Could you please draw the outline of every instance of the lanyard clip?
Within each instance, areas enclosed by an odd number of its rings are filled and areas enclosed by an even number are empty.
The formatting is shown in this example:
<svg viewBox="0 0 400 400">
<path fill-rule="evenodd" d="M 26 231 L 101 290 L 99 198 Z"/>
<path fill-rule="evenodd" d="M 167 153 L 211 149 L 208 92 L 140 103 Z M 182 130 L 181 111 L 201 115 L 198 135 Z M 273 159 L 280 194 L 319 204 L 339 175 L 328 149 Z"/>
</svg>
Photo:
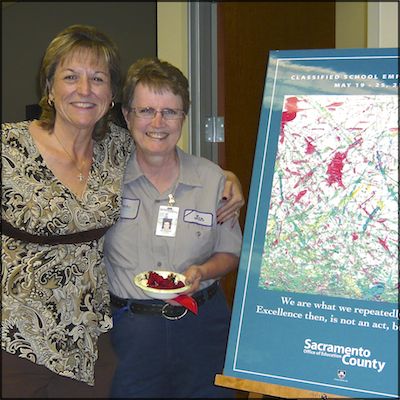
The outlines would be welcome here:
<svg viewBox="0 0 400 400">
<path fill-rule="evenodd" d="M 175 201 L 173 194 L 169 194 L 168 197 L 169 198 L 168 202 L 168 206 L 172 207 L 173 205 L 174 207 Z"/>
</svg>

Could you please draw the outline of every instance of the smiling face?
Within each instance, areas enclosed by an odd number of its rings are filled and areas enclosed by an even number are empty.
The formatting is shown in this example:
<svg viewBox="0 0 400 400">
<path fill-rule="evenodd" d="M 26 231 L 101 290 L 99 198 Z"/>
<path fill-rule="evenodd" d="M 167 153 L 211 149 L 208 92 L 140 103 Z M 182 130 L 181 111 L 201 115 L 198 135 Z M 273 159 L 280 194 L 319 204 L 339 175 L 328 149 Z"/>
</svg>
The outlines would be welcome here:
<svg viewBox="0 0 400 400">
<path fill-rule="evenodd" d="M 161 113 L 157 112 L 153 119 L 147 119 L 138 117 L 133 110 L 124 110 L 123 111 L 127 125 L 136 143 L 137 151 L 148 155 L 169 156 L 175 153 L 175 148 L 180 138 L 184 119 L 184 115 L 180 118 L 172 120 L 168 120 L 164 119 Z M 182 100 L 180 96 L 176 95 L 167 89 L 159 90 L 155 91 L 139 82 L 134 89 L 134 94 L 132 98 L 131 107 L 145 107 L 152 108 L 156 110 L 175 109 L 182 110 Z"/>
<path fill-rule="evenodd" d="M 109 69 L 105 61 L 94 56 L 91 52 L 85 51 L 79 51 L 68 56 L 60 62 L 55 71 L 53 83 L 49 92 L 49 99 L 53 101 L 56 112 L 55 126 L 61 125 L 80 130 L 85 130 L 92 131 L 97 121 L 107 113 L 112 99 L 112 93 Z"/>
</svg>

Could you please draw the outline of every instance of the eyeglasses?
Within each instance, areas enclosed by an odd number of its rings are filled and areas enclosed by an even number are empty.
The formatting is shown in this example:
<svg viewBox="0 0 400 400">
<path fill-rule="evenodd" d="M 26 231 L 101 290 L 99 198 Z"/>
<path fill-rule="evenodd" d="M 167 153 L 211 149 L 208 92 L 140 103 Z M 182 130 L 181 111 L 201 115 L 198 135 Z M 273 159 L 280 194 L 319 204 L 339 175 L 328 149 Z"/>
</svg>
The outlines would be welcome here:
<svg viewBox="0 0 400 400">
<path fill-rule="evenodd" d="M 151 119 L 155 118 L 156 114 L 160 113 L 163 119 L 168 120 L 176 120 L 182 118 L 187 114 L 182 110 L 169 108 L 165 108 L 161 110 L 157 110 L 151 107 L 134 107 L 129 110 L 134 112 L 135 116 L 139 118 L 146 119 Z"/>
</svg>

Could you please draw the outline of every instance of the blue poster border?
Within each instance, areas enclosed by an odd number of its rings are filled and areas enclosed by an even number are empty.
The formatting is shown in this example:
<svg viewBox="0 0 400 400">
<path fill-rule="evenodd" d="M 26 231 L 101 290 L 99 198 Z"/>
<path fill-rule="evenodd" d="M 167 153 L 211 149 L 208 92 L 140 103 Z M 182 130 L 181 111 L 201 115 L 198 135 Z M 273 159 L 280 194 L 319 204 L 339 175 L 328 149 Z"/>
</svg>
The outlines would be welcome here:
<svg viewBox="0 0 400 400">
<path fill-rule="evenodd" d="M 357 340 L 367 343 L 378 342 L 380 355 L 387 361 L 379 376 L 366 368 L 346 367 L 351 383 L 339 375 L 347 372 L 343 369 L 337 369 L 337 377 L 320 375 L 320 370 L 329 369 L 329 360 L 307 361 L 311 375 L 315 373 L 316 379 L 304 378 L 308 373 L 299 373 L 299 368 L 304 369 L 305 356 L 296 357 L 292 354 L 284 354 L 283 361 L 273 354 L 276 348 L 289 348 L 297 335 L 314 336 L 306 331 L 311 328 L 302 322 L 286 318 L 268 317 L 263 319 L 253 317 L 254 310 L 262 300 L 267 308 L 278 310 L 282 298 L 313 304 L 317 302 L 362 310 L 367 309 L 368 301 L 304 293 L 300 294 L 283 290 L 260 295 L 257 286 L 267 224 L 270 201 L 282 114 L 283 96 L 296 94 L 319 95 L 398 95 L 398 72 L 399 54 L 398 49 L 376 49 L 335 49 L 270 51 L 251 182 L 242 250 L 237 281 L 224 371 L 224 375 L 309 390 L 324 391 L 343 396 L 366 398 L 398 398 L 398 305 L 391 302 L 379 302 L 379 309 L 391 319 L 379 319 L 378 326 L 387 322 L 389 332 L 366 332 L 351 328 L 334 326 L 329 333 L 326 326 L 317 329 L 323 337 L 339 337 L 354 336 L 352 348 L 356 349 Z M 323 78 L 298 83 L 297 92 L 293 93 L 293 87 L 288 87 L 290 78 L 281 71 L 288 63 L 312 69 L 330 69 L 332 73 Z M 351 83 L 341 78 L 343 70 L 347 70 L 348 76 L 353 77 Z M 332 317 L 331 310 L 326 310 L 326 318 Z M 378 349 L 374 347 L 372 353 L 377 353 Z M 381 79 L 385 74 L 385 82 Z"/>
</svg>

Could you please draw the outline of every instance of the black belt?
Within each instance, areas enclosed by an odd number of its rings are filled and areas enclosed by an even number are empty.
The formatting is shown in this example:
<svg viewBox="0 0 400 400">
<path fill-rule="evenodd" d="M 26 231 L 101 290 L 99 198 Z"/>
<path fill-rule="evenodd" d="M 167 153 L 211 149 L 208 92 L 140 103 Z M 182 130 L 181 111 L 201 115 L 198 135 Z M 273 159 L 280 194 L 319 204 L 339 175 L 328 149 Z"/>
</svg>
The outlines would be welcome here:
<svg viewBox="0 0 400 400">
<path fill-rule="evenodd" d="M 48 236 L 42 235 L 35 235 L 25 231 L 19 229 L 12 226 L 9 222 L 2 220 L 1 222 L 2 234 L 13 238 L 19 240 L 31 243 L 55 245 L 60 244 L 74 244 L 87 242 L 95 240 L 99 240 L 106 232 L 110 227 L 110 226 L 84 231 L 69 234 Z"/>
<path fill-rule="evenodd" d="M 132 299 L 124 299 L 114 295 L 110 291 L 111 304 L 115 307 L 129 309 L 132 313 L 154 315 L 161 315 L 168 319 L 174 320 L 182 318 L 187 313 L 187 309 L 182 306 L 175 306 L 164 302 L 156 303 L 147 301 L 143 302 Z M 200 291 L 193 294 L 192 296 L 195 300 L 198 306 L 200 306 L 213 297 L 217 292 L 219 284 L 216 280 L 212 285 Z"/>
</svg>

